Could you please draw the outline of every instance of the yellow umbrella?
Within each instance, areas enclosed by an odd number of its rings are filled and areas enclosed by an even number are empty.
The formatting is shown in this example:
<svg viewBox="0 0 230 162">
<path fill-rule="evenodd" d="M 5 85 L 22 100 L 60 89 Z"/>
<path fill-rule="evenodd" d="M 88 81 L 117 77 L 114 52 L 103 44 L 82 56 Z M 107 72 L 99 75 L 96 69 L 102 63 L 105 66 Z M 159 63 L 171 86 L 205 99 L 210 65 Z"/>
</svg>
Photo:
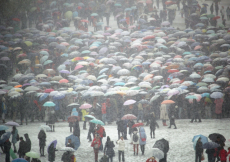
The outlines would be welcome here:
<svg viewBox="0 0 230 162">
<path fill-rule="evenodd" d="M 33 12 L 38 9 L 37 8 L 37 7 L 33 7 L 29 10 L 32 12 Z"/>
<path fill-rule="evenodd" d="M 65 18 L 71 20 L 72 19 L 72 15 L 73 15 L 72 11 L 67 11 L 65 14 Z"/>
<path fill-rule="evenodd" d="M 29 41 L 25 41 L 24 43 L 28 46 L 30 46 L 28 47 L 32 46 L 33 43 Z"/>
<path fill-rule="evenodd" d="M 202 32 L 205 33 L 208 31 L 206 29 L 202 29 Z"/>
</svg>

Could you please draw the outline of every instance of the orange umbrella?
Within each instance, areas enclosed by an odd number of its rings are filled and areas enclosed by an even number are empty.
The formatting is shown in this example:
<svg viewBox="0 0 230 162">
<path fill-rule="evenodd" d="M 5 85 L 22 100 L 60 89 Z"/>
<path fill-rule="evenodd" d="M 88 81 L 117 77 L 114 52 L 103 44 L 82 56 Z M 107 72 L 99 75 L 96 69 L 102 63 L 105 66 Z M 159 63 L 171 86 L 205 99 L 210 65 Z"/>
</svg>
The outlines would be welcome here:
<svg viewBox="0 0 230 162">
<path fill-rule="evenodd" d="M 14 88 L 21 88 L 23 86 L 21 85 L 18 85 L 14 86 Z"/>
<path fill-rule="evenodd" d="M 146 75 L 143 80 L 146 81 L 153 77 L 155 75 L 151 74 L 148 74 L 150 75 Z"/>
<path fill-rule="evenodd" d="M 165 100 L 160 104 L 171 104 L 176 103 L 174 101 L 170 100 Z"/>
<path fill-rule="evenodd" d="M 122 91 L 116 91 L 117 94 L 121 95 L 125 95 L 126 93 Z"/>
<path fill-rule="evenodd" d="M 175 69 L 179 68 L 180 65 L 176 64 L 171 64 L 164 69 Z"/>
</svg>

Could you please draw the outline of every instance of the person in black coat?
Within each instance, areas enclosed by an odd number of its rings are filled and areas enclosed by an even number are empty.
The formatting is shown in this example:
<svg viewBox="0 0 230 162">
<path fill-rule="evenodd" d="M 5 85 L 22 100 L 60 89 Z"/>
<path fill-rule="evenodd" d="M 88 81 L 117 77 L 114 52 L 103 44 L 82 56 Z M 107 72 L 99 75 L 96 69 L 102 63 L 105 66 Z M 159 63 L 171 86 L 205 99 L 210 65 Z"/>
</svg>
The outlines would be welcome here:
<svg viewBox="0 0 230 162">
<path fill-rule="evenodd" d="M 24 158 L 26 151 L 26 143 L 23 138 L 24 137 L 20 137 L 19 140 L 20 140 L 18 152 L 19 156 L 19 158 Z"/>
<path fill-rule="evenodd" d="M 94 138 L 95 126 L 96 126 L 95 123 L 93 123 L 89 122 L 89 126 L 88 137 L 87 138 L 89 141 L 90 143 L 92 141 L 91 134 L 92 133 L 93 134 L 93 138 Z"/>
<path fill-rule="evenodd" d="M 31 141 L 28 134 L 26 134 L 28 133 L 24 134 L 26 146 L 26 151 L 25 149 L 26 153 L 31 151 Z"/>
<path fill-rule="evenodd" d="M 3 154 L 4 152 L 4 144 L 0 144 L 0 146 L 2 150 Z M 3 131 L 0 131 L 0 139 L 1 137 L 5 132 L 5 130 L 1 130 Z"/>
<path fill-rule="evenodd" d="M 132 132 L 133 134 L 133 130 L 132 126 L 136 123 L 132 120 L 129 120 L 128 122 L 129 132 L 130 138 L 131 136 Z"/>
<path fill-rule="evenodd" d="M 10 155 L 11 141 L 10 143 L 9 139 L 5 141 L 3 145 L 4 145 L 5 157 L 5 162 L 10 162 Z"/>
<path fill-rule="evenodd" d="M 159 129 L 159 126 L 157 122 L 156 121 L 155 115 L 152 111 L 150 121 L 150 134 L 151 138 L 155 138 L 155 130 L 157 126 Z"/>
<path fill-rule="evenodd" d="M 109 136 L 107 136 L 107 140 L 105 144 L 104 150 L 104 154 L 106 154 L 109 158 L 111 161 L 112 162 L 113 162 L 113 158 L 115 155 L 114 149 L 113 149 L 115 146 L 113 142 L 114 141 L 111 141 Z"/>
<path fill-rule="evenodd" d="M 57 151 L 54 147 L 54 143 L 53 143 L 49 146 L 48 151 L 48 161 L 53 162 L 55 161 L 55 151 Z"/>
<path fill-rule="evenodd" d="M 170 106 L 168 115 L 170 120 L 170 126 L 167 128 L 171 128 L 172 124 L 173 125 L 176 127 L 173 129 L 177 129 L 175 122 L 175 104 L 174 104 L 170 105 Z"/>
<path fill-rule="evenodd" d="M 203 153 L 203 149 L 202 145 L 201 138 L 199 138 L 196 144 L 195 151 L 195 162 L 201 162 L 201 158 Z"/>
<path fill-rule="evenodd" d="M 79 139 L 80 142 L 80 129 L 79 122 L 76 118 L 75 120 L 74 125 L 73 129 L 74 127 L 73 135 L 77 136 Z"/>
<path fill-rule="evenodd" d="M 208 156 L 208 162 L 214 162 L 215 161 L 214 152 L 215 154 L 215 149 L 207 149 L 206 152 Z"/>
<path fill-rule="evenodd" d="M 38 135 L 39 143 L 40 151 L 40 155 L 43 156 L 44 156 L 44 148 L 46 145 L 46 134 L 44 130 L 43 129 L 41 130 L 40 131 Z"/>
<path fill-rule="evenodd" d="M 123 126 L 124 128 L 123 123 L 123 122 L 124 121 L 120 120 L 116 122 L 117 126 L 118 134 L 118 139 L 120 139 L 120 133 L 121 135 L 122 136 L 124 137 L 124 131 Z"/>
</svg>

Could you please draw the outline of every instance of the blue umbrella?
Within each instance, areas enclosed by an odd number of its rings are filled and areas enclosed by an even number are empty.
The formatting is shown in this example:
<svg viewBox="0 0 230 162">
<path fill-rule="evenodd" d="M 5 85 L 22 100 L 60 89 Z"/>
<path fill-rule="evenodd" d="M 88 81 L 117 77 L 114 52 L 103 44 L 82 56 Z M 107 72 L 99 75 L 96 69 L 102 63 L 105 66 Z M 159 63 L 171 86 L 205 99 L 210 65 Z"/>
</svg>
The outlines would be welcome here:
<svg viewBox="0 0 230 162">
<path fill-rule="evenodd" d="M 38 85 L 40 86 L 50 86 L 52 85 L 48 82 L 43 82 Z"/>
<path fill-rule="evenodd" d="M 101 70 L 100 70 L 99 74 L 101 74 L 108 70 L 109 70 L 109 68 L 105 68 Z"/>
<path fill-rule="evenodd" d="M 79 148 L 80 144 L 79 138 L 77 136 L 71 135 L 67 137 L 66 138 L 65 145 L 67 145 L 68 141 L 68 139 L 71 139 L 71 141 L 74 145 L 74 149 L 77 150 Z"/>
<path fill-rule="evenodd" d="M 218 99 L 216 98 L 222 98 L 223 97 L 223 93 L 219 92 L 214 92 L 209 96 L 212 98 Z"/>
<path fill-rule="evenodd" d="M 65 94 L 63 93 L 58 93 L 54 95 L 53 98 L 55 100 L 63 99 L 65 96 Z"/>
<path fill-rule="evenodd" d="M 203 144 L 204 144 L 208 142 L 208 138 L 207 137 L 200 134 L 201 135 L 198 135 L 194 136 L 192 140 L 194 148 L 195 151 L 196 144 L 199 138 L 201 138 L 202 145 Z"/>
<path fill-rule="evenodd" d="M 18 158 L 11 161 L 14 162 L 26 162 L 28 161 L 22 158 Z"/>
<path fill-rule="evenodd" d="M 0 125 L 0 131 L 1 131 L 9 129 L 10 128 L 4 125 Z"/>
<path fill-rule="evenodd" d="M 123 82 L 118 82 L 113 85 L 115 86 L 124 86 L 126 84 Z"/>
<path fill-rule="evenodd" d="M 43 106 L 50 107 L 56 106 L 55 105 L 53 102 L 49 101 L 48 101 L 44 103 Z"/>
<path fill-rule="evenodd" d="M 39 103 L 40 102 L 46 99 L 49 95 L 49 93 L 45 93 L 41 95 L 39 99 Z"/>
<path fill-rule="evenodd" d="M 203 148 L 206 149 L 213 149 L 219 147 L 220 145 L 214 142 L 208 142 L 204 144 L 203 143 Z"/>
</svg>

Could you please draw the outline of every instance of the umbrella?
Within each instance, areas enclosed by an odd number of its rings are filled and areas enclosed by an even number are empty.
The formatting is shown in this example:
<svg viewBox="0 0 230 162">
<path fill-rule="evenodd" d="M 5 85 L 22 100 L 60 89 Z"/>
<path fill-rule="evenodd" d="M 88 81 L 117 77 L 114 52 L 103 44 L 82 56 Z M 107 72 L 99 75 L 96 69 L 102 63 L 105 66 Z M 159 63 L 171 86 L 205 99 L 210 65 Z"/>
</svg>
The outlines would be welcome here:
<svg viewBox="0 0 230 162">
<path fill-rule="evenodd" d="M 1 136 L 0 144 L 2 141 L 3 143 L 10 138 L 11 134 L 11 132 L 7 132 L 5 133 Z"/>
<path fill-rule="evenodd" d="M 158 159 L 159 159 L 159 160 L 164 158 L 164 152 L 161 150 L 157 148 L 152 148 L 148 150 L 147 151 L 146 155 L 149 157 L 155 156 L 154 157 Z"/>
<path fill-rule="evenodd" d="M 0 125 L 0 131 L 9 129 L 10 128 L 4 125 Z"/>
<path fill-rule="evenodd" d="M 49 144 L 47 148 L 47 153 L 49 149 L 49 148 L 51 145 L 52 144 L 54 144 L 54 148 L 56 148 L 57 142 L 57 140 L 55 140 L 53 141 Z"/>
<path fill-rule="evenodd" d="M 95 119 L 95 117 L 91 115 L 85 115 L 84 117 L 86 118 Z"/>
<path fill-rule="evenodd" d="M 125 101 L 123 105 L 130 105 L 136 103 L 136 101 L 134 100 L 128 100 L 126 101 Z"/>
<path fill-rule="evenodd" d="M 86 103 L 84 104 L 83 104 L 78 108 L 83 109 L 87 109 L 92 107 L 92 105 Z"/>
<path fill-rule="evenodd" d="M 197 138 L 201 138 L 201 142 L 204 144 L 208 142 L 208 138 L 207 137 L 200 134 L 201 135 L 197 135 L 193 137 L 192 142 L 194 142 Z"/>
<path fill-rule="evenodd" d="M 134 120 L 138 118 L 134 115 L 132 114 L 131 114 L 127 114 L 125 115 L 120 119 L 125 120 Z"/>
<path fill-rule="evenodd" d="M 157 148 L 164 152 L 165 155 L 169 150 L 169 142 L 163 138 L 159 140 L 155 142 L 155 143 L 153 147 L 153 148 Z"/>
<path fill-rule="evenodd" d="M 142 123 L 137 123 L 133 125 L 132 128 L 139 127 L 145 125 Z"/>
<path fill-rule="evenodd" d="M 104 124 L 101 120 L 95 119 L 90 120 L 91 123 L 99 124 L 100 125 L 104 125 Z"/>
<path fill-rule="evenodd" d="M 160 104 L 171 104 L 176 103 L 174 101 L 170 100 L 165 100 Z"/>
<path fill-rule="evenodd" d="M 56 105 L 52 102 L 50 101 L 49 101 L 46 102 L 42 105 L 46 107 L 52 107 Z"/>
<path fill-rule="evenodd" d="M 34 152 L 32 151 L 28 152 L 26 154 L 27 157 L 34 158 L 38 158 L 39 159 L 40 157 L 39 153 Z"/>
<path fill-rule="evenodd" d="M 16 126 L 16 127 L 20 126 L 18 123 L 11 121 L 8 122 L 4 124 L 10 126 Z"/>
<path fill-rule="evenodd" d="M 14 162 L 26 162 L 28 161 L 22 158 L 18 158 L 11 161 Z"/>
<path fill-rule="evenodd" d="M 38 128 L 43 129 L 49 131 L 52 129 L 47 125 L 42 125 Z"/>
<path fill-rule="evenodd" d="M 220 137 L 220 140 L 224 142 L 226 141 L 226 138 L 222 135 L 218 133 L 214 133 L 209 135 L 209 139 L 213 142 L 216 142 L 217 141 L 217 137 Z"/>
<path fill-rule="evenodd" d="M 203 143 L 203 148 L 206 149 L 214 149 L 220 146 L 220 145 L 214 142 L 208 142 L 204 144 Z"/>
<path fill-rule="evenodd" d="M 66 151 L 75 152 L 76 150 L 70 147 L 63 147 L 58 151 Z"/>
<path fill-rule="evenodd" d="M 78 116 L 72 116 L 68 117 L 68 122 L 75 122 L 76 118 L 78 121 L 80 120 Z"/>
<path fill-rule="evenodd" d="M 222 98 L 223 97 L 223 93 L 219 92 L 214 92 L 209 96 L 212 98 L 218 99 L 216 98 Z"/>
<path fill-rule="evenodd" d="M 71 139 L 72 144 L 74 145 L 74 149 L 77 150 L 79 148 L 80 144 L 79 138 L 77 136 L 71 135 L 67 137 L 66 136 L 65 145 L 67 145 L 68 141 L 68 139 Z"/>
</svg>

